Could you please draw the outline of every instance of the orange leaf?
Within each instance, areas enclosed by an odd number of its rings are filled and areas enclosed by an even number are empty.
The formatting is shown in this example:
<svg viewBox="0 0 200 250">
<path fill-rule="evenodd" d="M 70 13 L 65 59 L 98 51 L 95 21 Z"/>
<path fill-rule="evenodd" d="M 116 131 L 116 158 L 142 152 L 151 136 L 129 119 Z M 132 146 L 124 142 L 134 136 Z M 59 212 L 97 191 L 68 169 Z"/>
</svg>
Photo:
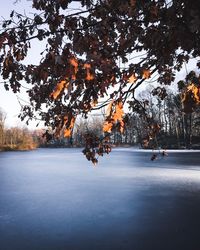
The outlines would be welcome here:
<svg viewBox="0 0 200 250">
<path fill-rule="evenodd" d="M 112 127 L 113 127 L 113 123 L 111 122 L 105 121 L 103 125 L 103 132 L 106 132 L 111 133 Z"/>
<path fill-rule="evenodd" d="M 69 60 L 71 65 L 75 67 L 76 69 L 78 67 L 78 63 L 77 59 L 73 58 L 69 58 L 71 59 Z"/>
<path fill-rule="evenodd" d="M 85 63 L 83 67 L 84 67 L 85 70 L 86 68 L 86 78 L 85 79 L 89 81 L 94 79 L 94 76 L 95 75 L 91 74 L 90 70 L 91 68 L 91 64 L 87 63 Z"/>
<path fill-rule="evenodd" d="M 137 79 L 138 78 L 134 75 L 136 74 L 133 74 L 129 77 L 128 82 L 130 83 L 134 83 Z"/>
<path fill-rule="evenodd" d="M 53 97 L 54 100 L 57 99 L 57 98 L 65 87 L 67 87 L 69 83 L 65 80 L 61 80 L 61 81 L 57 83 L 55 90 L 52 92 L 50 96 Z"/>
<path fill-rule="evenodd" d="M 110 80 L 112 82 L 116 80 L 115 76 L 113 75 Z"/>
<path fill-rule="evenodd" d="M 123 108 L 123 104 L 124 103 L 120 102 L 116 104 L 115 111 L 112 117 L 112 118 L 115 122 L 119 121 L 120 123 L 122 120 L 122 118 L 124 114 Z"/>
<path fill-rule="evenodd" d="M 64 137 L 68 137 L 71 136 L 71 133 L 74 126 L 75 121 L 75 117 L 72 117 L 71 120 L 70 124 L 64 131 Z M 64 119 L 65 125 L 68 120 L 67 116 L 65 116 Z"/>
<path fill-rule="evenodd" d="M 142 77 L 146 79 L 149 79 L 151 75 L 151 74 L 150 70 L 146 69 L 144 69 L 143 72 Z"/>
<path fill-rule="evenodd" d="M 71 78 L 73 79 L 71 80 L 76 80 L 76 75 L 78 71 L 78 62 L 76 58 L 70 58 L 69 63 L 70 61 L 70 63 L 74 68 Z"/>
<path fill-rule="evenodd" d="M 63 121 L 63 123 L 65 126 L 68 120 L 68 116 L 64 116 Z"/>
<path fill-rule="evenodd" d="M 84 66 L 85 69 L 91 69 L 91 65 L 89 63 L 85 63 Z"/>
<path fill-rule="evenodd" d="M 71 129 L 68 128 L 64 130 L 64 137 L 70 137 L 71 133 Z"/>
<path fill-rule="evenodd" d="M 87 70 L 86 80 L 88 80 L 89 81 L 94 79 L 94 76 L 88 71 Z"/>
<path fill-rule="evenodd" d="M 124 131 L 124 124 L 123 117 L 124 113 L 123 108 L 123 103 L 121 102 L 119 102 L 116 104 L 114 113 L 112 115 L 112 110 L 114 101 L 111 101 L 108 106 L 106 112 L 106 116 L 109 117 L 111 116 L 111 121 L 105 121 L 103 125 L 103 132 L 106 132 L 111 133 L 112 129 L 114 124 L 118 122 L 120 123 L 120 132 L 123 133 Z"/>
<path fill-rule="evenodd" d="M 199 88 L 192 83 L 187 86 L 187 91 L 191 91 L 194 97 L 194 99 L 197 104 L 200 103 L 200 88 Z"/>
</svg>

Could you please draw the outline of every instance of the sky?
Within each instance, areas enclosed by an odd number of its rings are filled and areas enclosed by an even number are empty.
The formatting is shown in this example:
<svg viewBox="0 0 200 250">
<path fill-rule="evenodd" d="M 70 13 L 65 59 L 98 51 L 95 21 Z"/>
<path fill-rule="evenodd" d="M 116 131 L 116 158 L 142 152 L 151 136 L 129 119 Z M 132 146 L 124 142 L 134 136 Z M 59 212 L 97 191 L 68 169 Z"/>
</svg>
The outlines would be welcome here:
<svg viewBox="0 0 200 250">
<path fill-rule="evenodd" d="M 21 108 L 19 103 L 18 98 L 28 101 L 28 99 L 26 96 L 26 90 L 22 88 L 22 93 L 21 93 L 17 95 L 13 93 L 10 91 L 6 91 L 2 82 L 2 78 L 0 78 L 0 106 L 6 114 L 6 125 L 10 127 L 15 126 L 23 126 L 26 124 L 22 122 L 21 122 L 19 118 L 18 117 Z M 0 20 L 3 20 L 3 18 L 9 18 L 10 13 L 13 9 L 18 12 L 20 13 L 24 13 L 24 11 L 27 15 L 31 13 L 32 13 L 31 5 L 32 1 L 30 0 L 21 0 L 16 3 L 14 2 L 17 0 L 0 0 Z M 34 64 L 38 62 L 39 60 L 39 55 L 38 57 L 34 56 L 39 54 L 40 49 L 41 43 L 39 46 L 37 42 L 32 42 L 32 47 L 30 51 L 26 60 L 28 63 L 32 63 Z M 176 82 L 180 79 L 184 79 L 184 77 L 188 71 L 193 70 L 195 67 L 196 60 L 191 60 L 189 64 L 187 65 L 187 72 L 184 67 L 181 72 L 178 73 L 176 78 Z M 34 129 L 36 125 L 39 122 L 31 122 L 29 126 L 29 128 Z M 146 82 L 144 83 L 142 87 L 144 90 Z M 174 88 L 174 85 L 171 87 Z"/>
<path fill-rule="evenodd" d="M 25 126 L 25 123 L 21 121 L 18 117 L 19 113 L 20 113 L 21 107 L 18 100 L 18 97 L 27 100 L 26 94 L 24 90 L 23 93 L 16 95 L 13 92 L 5 90 L 2 78 L 0 76 L 0 107 L 6 114 L 6 124 L 8 127 L 17 126 Z M 22 13 L 25 11 L 27 14 L 32 11 L 31 10 L 31 1 L 23 0 L 19 1 L 15 5 L 15 0 L 0 0 L 0 20 L 2 20 L 8 18 L 12 10 Z M 32 48 L 28 56 L 27 61 L 31 62 L 35 62 L 35 53 L 37 53 L 38 48 L 37 44 L 32 43 Z M 34 128 L 36 124 L 36 122 L 34 122 L 30 124 L 30 128 Z"/>
</svg>

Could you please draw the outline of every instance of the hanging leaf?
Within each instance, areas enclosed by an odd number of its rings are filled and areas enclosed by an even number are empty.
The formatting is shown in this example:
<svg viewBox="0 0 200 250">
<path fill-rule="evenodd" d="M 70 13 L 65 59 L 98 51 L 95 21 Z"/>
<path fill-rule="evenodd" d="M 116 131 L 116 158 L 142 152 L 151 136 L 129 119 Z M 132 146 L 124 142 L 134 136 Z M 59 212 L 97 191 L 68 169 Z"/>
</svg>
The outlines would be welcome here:
<svg viewBox="0 0 200 250">
<path fill-rule="evenodd" d="M 137 80 L 137 76 L 136 78 L 135 74 L 133 74 L 129 77 L 128 82 L 132 84 L 136 82 Z"/>
<path fill-rule="evenodd" d="M 113 123 L 110 121 L 105 121 L 103 125 L 103 132 L 111 133 L 113 127 Z"/>
<path fill-rule="evenodd" d="M 151 74 L 150 70 L 146 69 L 144 69 L 142 73 L 142 77 L 146 79 L 149 79 L 151 75 Z"/>
<path fill-rule="evenodd" d="M 70 137 L 71 135 L 71 129 L 68 128 L 64 130 L 64 137 Z"/>
<path fill-rule="evenodd" d="M 92 75 L 88 70 L 87 73 L 85 80 L 90 81 L 94 79 L 93 73 Z"/>
<path fill-rule="evenodd" d="M 61 81 L 57 83 L 55 90 L 51 93 L 50 97 L 53 97 L 54 100 L 57 99 L 60 94 L 64 89 L 65 88 L 69 85 L 68 84 L 70 83 L 65 80 L 61 80 Z"/>
<path fill-rule="evenodd" d="M 76 75 L 78 71 L 78 60 L 76 58 L 72 57 L 72 59 L 71 57 L 69 61 L 72 67 L 71 79 L 74 80 L 76 80 Z"/>
<path fill-rule="evenodd" d="M 194 112 L 198 104 L 199 106 L 200 102 L 200 87 L 194 84 L 195 83 L 190 83 L 184 88 L 182 92 L 181 101 L 183 105 L 183 112 L 188 114 Z"/>
<path fill-rule="evenodd" d="M 112 109 L 114 104 L 113 100 L 108 106 L 106 113 L 106 116 L 109 118 L 104 122 L 103 127 L 103 131 L 106 132 L 111 133 L 112 129 L 113 129 L 114 125 L 118 125 L 117 126 L 119 130 L 119 131 L 123 133 L 124 131 L 124 123 L 123 118 L 124 114 L 123 107 L 123 103 L 120 101 L 116 104 L 114 108 L 114 112 L 112 114 Z"/>
<path fill-rule="evenodd" d="M 123 108 L 123 104 L 124 103 L 120 102 L 118 103 L 117 103 L 115 107 L 115 111 L 112 116 L 112 118 L 114 121 L 115 122 L 120 121 L 118 122 L 122 121 L 124 113 Z"/>
<path fill-rule="evenodd" d="M 200 87 L 198 87 L 194 84 L 192 83 L 187 86 L 187 91 L 191 92 L 193 95 L 195 101 L 198 105 L 200 102 Z"/>
<path fill-rule="evenodd" d="M 77 69 L 78 65 L 78 63 L 77 59 L 73 57 L 74 58 L 70 58 L 69 62 L 71 62 L 69 63 Z"/>
<path fill-rule="evenodd" d="M 91 65 L 89 63 L 85 63 L 84 65 L 84 69 L 86 69 L 86 78 L 85 79 L 89 81 L 93 80 L 94 79 L 94 75 L 90 72 L 91 68 Z"/>
<path fill-rule="evenodd" d="M 64 137 L 70 137 L 72 132 L 72 130 L 74 126 L 75 121 L 75 117 L 72 117 L 70 123 L 70 124 L 64 131 Z M 68 121 L 68 120 L 66 117 L 65 120 L 66 124 Z"/>
</svg>

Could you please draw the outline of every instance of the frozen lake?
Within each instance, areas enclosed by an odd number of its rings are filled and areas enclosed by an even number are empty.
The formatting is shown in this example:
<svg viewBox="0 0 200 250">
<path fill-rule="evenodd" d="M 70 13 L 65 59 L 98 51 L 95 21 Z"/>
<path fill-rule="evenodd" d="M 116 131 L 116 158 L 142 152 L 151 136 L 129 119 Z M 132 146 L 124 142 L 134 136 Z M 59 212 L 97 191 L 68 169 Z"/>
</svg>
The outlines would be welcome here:
<svg viewBox="0 0 200 250">
<path fill-rule="evenodd" d="M 200 151 L 170 152 L 166 158 L 159 157 L 157 161 L 150 161 L 152 151 L 142 151 L 131 149 L 116 149 L 108 156 L 101 158 L 99 164 L 95 167 L 85 159 L 80 149 L 41 149 L 29 152 L 0 152 L 0 250 L 152 250 L 200 250 Z"/>
</svg>

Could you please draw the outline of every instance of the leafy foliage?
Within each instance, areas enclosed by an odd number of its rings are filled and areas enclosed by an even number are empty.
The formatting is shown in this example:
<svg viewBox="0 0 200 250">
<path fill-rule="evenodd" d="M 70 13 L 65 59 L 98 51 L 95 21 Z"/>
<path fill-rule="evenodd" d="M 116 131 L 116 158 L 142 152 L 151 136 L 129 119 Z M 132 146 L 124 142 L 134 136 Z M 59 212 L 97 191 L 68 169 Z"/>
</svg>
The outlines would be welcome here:
<svg viewBox="0 0 200 250">
<path fill-rule="evenodd" d="M 183 112 L 187 114 L 190 113 L 194 112 L 195 109 L 199 106 L 200 102 L 200 76 L 196 76 L 198 75 L 193 71 L 191 71 L 186 77 L 185 81 L 179 81 L 178 84 L 179 90 L 180 90 L 182 94 L 181 98 L 182 104 L 182 108 Z"/>
<path fill-rule="evenodd" d="M 33 0 L 31 4 L 36 13 L 29 17 L 12 11 L 9 19 L 2 22 L 0 37 L 0 70 L 6 89 L 12 89 L 14 93 L 18 93 L 24 80 L 29 86 L 28 94 L 30 98 L 30 106 L 25 105 L 20 116 L 23 120 L 26 116 L 33 120 L 36 113 L 44 120 L 46 125 L 50 125 L 58 136 L 63 131 L 66 136 L 70 135 L 77 115 L 81 114 L 85 116 L 93 110 L 101 108 L 109 104 L 109 115 L 105 118 L 104 129 L 106 135 L 116 129 L 123 132 L 126 121 L 123 109 L 124 104 L 128 99 L 131 108 L 140 113 L 141 117 L 145 117 L 145 102 L 143 106 L 135 98 L 135 90 L 144 82 L 158 73 L 157 81 L 164 85 L 169 85 L 174 79 L 176 71 L 181 69 L 183 64 L 188 62 L 190 57 L 198 58 L 200 54 L 199 45 L 200 39 L 199 20 L 200 14 L 199 1 L 179 0 L 172 1 L 160 0 L 130 0 L 126 1 L 98 0 L 82 0 L 78 1 L 66 0 Z M 192 87 L 190 86 L 183 98 L 184 112 L 192 112 L 194 104 L 192 100 L 199 104 L 199 81 Z M 32 40 L 36 40 L 45 46 L 41 52 L 41 60 L 38 65 L 28 64 L 24 61 L 32 45 Z M 100 142 L 88 135 L 86 140 L 87 148 L 97 148 Z M 157 131 L 159 126 L 152 125 L 151 117 L 146 117 L 151 136 L 155 136 L 155 126 Z M 166 95 L 165 87 L 159 87 L 152 93 L 163 99 Z M 80 8 L 69 11 L 73 2 L 78 3 Z M 136 55 L 137 60 L 131 60 L 129 55 Z M 101 98 L 107 99 L 103 103 L 99 102 Z M 127 67 L 122 67 L 120 63 L 125 63 Z M 107 151 L 100 146 L 100 151 Z M 94 140 L 98 143 L 90 142 Z"/>
</svg>

